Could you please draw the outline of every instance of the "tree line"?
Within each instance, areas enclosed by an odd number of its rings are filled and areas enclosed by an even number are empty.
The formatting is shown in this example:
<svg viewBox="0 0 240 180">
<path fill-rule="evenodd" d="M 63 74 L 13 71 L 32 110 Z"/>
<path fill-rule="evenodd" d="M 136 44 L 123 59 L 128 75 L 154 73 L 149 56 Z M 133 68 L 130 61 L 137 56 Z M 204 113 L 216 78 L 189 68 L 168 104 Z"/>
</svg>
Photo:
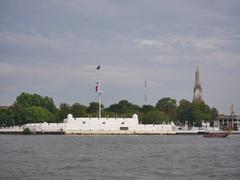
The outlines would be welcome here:
<svg viewBox="0 0 240 180">
<path fill-rule="evenodd" d="M 216 108 L 210 108 L 206 103 L 202 101 L 194 102 L 190 102 L 184 99 L 177 103 L 176 99 L 168 97 L 164 97 L 157 102 L 155 106 L 151 105 L 146 105 L 140 106 L 132 103 L 126 100 L 122 100 L 117 103 L 113 104 L 108 107 L 104 107 L 102 104 L 102 117 L 132 117 L 133 114 L 138 114 L 140 123 L 145 124 L 154 124 L 169 123 L 172 121 L 176 124 L 184 124 L 186 123 L 190 126 L 194 125 L 200 127 L 202 120 L 212 123 L 218 117 L 218 112 Z M 40 95 L 36 94 L 31 94 L 23 92 L 16 99 L 12 106 L 8 109 L 0 109 L 0 125 L 5 126 L 20 125 L 28 123 L 40 123 L 44 122 L 53 123 L 58 123 L 62 122 L 66 118 L 68 114 L 72 114 L 74 118 L 75 117 L 98 117 L 98 102 L 92 102 L 87 106 L 76 102 L 72 105 L 65 103 L 60 104 L 59 108 L 56 107 L 52 98 L 47 96 L 44 97 Z"/>
</svg>

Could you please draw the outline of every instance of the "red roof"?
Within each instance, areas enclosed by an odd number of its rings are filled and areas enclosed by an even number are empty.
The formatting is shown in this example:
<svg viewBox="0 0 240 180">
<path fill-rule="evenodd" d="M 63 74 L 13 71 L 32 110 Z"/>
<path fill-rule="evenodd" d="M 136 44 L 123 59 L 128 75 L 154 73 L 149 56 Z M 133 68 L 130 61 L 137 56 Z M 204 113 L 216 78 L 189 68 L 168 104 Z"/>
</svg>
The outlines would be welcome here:
<svg viewBox="0 0 240 180">
<path fill-rule="evenodd" d="M 0 106 L 0 109 L 8 109 L 12 106 Z"/>
</svg>

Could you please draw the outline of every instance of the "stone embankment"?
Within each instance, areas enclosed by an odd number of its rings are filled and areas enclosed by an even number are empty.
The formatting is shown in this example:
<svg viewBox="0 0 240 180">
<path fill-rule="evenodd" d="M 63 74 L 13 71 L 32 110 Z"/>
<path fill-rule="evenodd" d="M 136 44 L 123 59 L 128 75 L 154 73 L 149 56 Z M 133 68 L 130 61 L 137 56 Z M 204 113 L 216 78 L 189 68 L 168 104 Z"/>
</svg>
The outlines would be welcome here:
<svg viewBox="0 0 240 180">
<path fill-rule="evenodd" d="M 49 134 L 56 135 L 94 135 L 92 136 L 101 135 L 194 135 L 201 134 L 197 131 L 148 131 L 138 130 L 133 131 L 129 130 L 123 130 L 115 131 L 117 130 L 112 130 L 110 131 L 35 131 L 30 133 L 30 134 L 39 135 L 51 135 Z M 13 127 L 9 128 L 0 128 L 0 134 L 24 134 L 24 129 L 21 127 Z"/>
</svg>

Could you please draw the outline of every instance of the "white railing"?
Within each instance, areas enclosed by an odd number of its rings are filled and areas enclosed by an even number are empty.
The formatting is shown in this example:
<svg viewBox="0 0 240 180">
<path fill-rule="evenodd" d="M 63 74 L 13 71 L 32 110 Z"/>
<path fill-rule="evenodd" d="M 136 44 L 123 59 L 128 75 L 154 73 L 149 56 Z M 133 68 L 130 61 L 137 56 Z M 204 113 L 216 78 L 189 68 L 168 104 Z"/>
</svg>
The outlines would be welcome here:
<svg viewBox="0 0 240 180">
<path fill-rule="evenodd" d="M 12 126 L 6 127 L 0 126 L 0 131 L 4 132 L 7 131 L 11 132 L 11 131 L 15 132 L 13 131 L 23 131 L 23 127 L 21 126 Z"/>
</svg>

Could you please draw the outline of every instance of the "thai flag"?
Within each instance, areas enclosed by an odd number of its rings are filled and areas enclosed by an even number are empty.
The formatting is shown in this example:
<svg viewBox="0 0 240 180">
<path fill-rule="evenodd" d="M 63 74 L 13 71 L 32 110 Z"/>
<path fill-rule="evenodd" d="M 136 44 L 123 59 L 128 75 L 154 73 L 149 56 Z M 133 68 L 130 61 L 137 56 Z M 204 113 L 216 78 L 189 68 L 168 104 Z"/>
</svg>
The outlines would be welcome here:
<svg viewBox="0 0 240 180">
<path fill-rule="evenodd" d="M 99 92 L 100 88 L 99 86 L 99 82 L 97 82 L 96 88 L 96 92 Z"/>
</svg>

